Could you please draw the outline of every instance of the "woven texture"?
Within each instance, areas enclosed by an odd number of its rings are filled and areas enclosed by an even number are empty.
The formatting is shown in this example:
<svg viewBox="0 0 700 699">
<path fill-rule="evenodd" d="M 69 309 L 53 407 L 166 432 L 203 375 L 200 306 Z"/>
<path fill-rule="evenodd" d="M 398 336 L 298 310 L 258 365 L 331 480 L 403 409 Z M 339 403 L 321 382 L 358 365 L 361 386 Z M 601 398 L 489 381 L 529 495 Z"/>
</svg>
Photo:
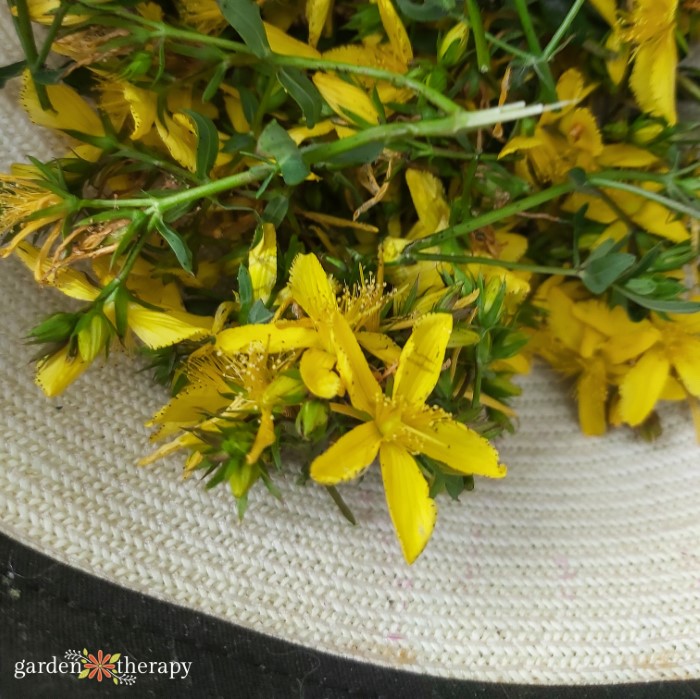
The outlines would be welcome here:
<svg viewBox="0 0 700 699">
<path fill-rule="evenodd" d="M 435 536 L 423 556 L 411 567 L 406 567 L 393 534 L 376 471 L 342 491 L 360 524 L 348 526 L 322 488 L 281 481 L 285 502 L 279 503 L 256 488 L 244 524 L 237 522 L 233 500 L 224 488 L 207 493 L 195 479 L 182 482 L 177 459 L 142 470 L 134 464 L 149 448 L 143 422 L 166 398 L 128 358 L 118 356 L 107 367 L 96 367 L 60 398 L 49 402 L 34 384 L 22 337 L 42 315 L 68 306 L 55 292 L 36 288 L 28 272 L 13 260 L 2 262 L 0 288 L 4 309 L 0 341 L 1 390 L 0 528 L 13 537 L 67 563 L 130 588 L 310 647 L 379 664 L 450 677 L 537 684 L 603 683 L 700 677 L 700 455 L 688 416 L 681 408 L 664 410 L 664 436 L 651 447 L 622 430 L 597 440 L 580 436 L 570 400 L 556 378 L 541 369 L 523 381 L 520 432 L 501 444 L 502 459 L 511 467 L 504 482 L 477 481 L 476 490 L 457 503 L 442 499 Z M 0 94 L 0 166 L 56 147 L 14 107 L 12 89 Z M 0 13 L 0 53 L 5 63 L 18 54 L 6 13 Z"/>
</svg>

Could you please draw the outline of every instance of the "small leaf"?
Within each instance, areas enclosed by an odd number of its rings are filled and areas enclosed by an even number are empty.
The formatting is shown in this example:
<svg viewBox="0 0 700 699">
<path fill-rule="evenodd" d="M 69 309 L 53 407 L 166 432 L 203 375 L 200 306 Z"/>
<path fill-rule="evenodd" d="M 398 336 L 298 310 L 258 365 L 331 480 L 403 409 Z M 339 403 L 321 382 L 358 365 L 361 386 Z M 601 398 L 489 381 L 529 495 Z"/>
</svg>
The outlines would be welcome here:
<svg viewBox="0 0 700 699">
<path fill-rule="evenodd" d="M 5 66 L 0 67 L 0 89 L 4 87 L 7 81 L 20 75 L 26 66 L 26 61 L 22 60 Z"/>
<path fill-rule="evenodd" d="M 257 299 L 250 308 L 247 318 L 247 322 L 251 324 L 263 324 L 269 322 L 274 317 L 274 313 L 267 308 L 261 299 Z"/>
<path fill-rule="evenodd" d="M 81 671 L 78 676 L 79 679 L 85 679 L 88 675 L 90 671 L 90 669 L 85 669 Z"/>
<path fill-rule="evenodd" d="M 311 80 L 300 70 L 292 68 L 283 68 L 278 71 L 277 77 L 285 90 L 300 107 L 305 118 L 307 127 L 311 128 L 319 121 L 323 105 L 323 100 L 318 90 Z"/>
<path fill-rule="evenodd" d="M 271 51 L 258 6 L 253 0 L 219 0 L 221 11 L 225 18 L 241 37 L 244 42 L 257 58 L 264 58 L 270 55 Z"/>
<path fill-rule="evenodd" d="M 272 121 L 262 132 L 258 141 L 258 147 L 261 152 L 274 158 L 278 164 L 285 183 L 291 186 L 297 185 L 304 181 L 310 173 L 309 167 L 304 161 L 297 145 L 277 121 Z"/>
<path fill-rule="evenodd" d="M 635 256 L 627 253 L 611 252 L 618 245 L 614 240 L 610 239 L 605 241 L 591 253 L 584 264 L 580 277 L 586 287 L 594 294 L 602 294 L 629 269 L 634 265 L 636 260 Z"/>
<path fill-rule="evenodd" d="M 157 230 L 173 251 L 178 261 L 184 270 L 193 276 L 193 260 L 192 253 L 186 242 L 175 230 L 171 228 L 160 218 L 155 225 Z"/>
<path fill-rule="evenodd" d="M 268 202 L 262 214 L 262 218 L 264 222 L 272 223 L 276 227 L 280 226 L 286 216 L 289 205 L 289 198 L 287 194 L 277 193 L 272 196 Z"/>
<path fill-rule="evenodd" d="M 347 167 L 365 164 L 373 162 L 380 156 L 384 149 L 385 145 L 383 142 L 374 142 L 355 147 L 344 152 L 335 154 L 323 160 L 324 163 L 336 167 Z"/>
<path fill-rule="evenodd" d="M 121 653 L 115 653 L 117 654 L 112 654 L 110 660 L 111 663 L 116 663 L 119 659 L 121 657 Z"/>
<path fill-rule="evenodd" d="M 238 272 L 238 290 L 240 306 L 239 322 L 243 324 L 248 322 L 248 315 L 253 304 L 254 296 L 252 281 L 248 270 L 245 265 L 240 265 Z"/>
<path fill-rule="evenodd" d="M 201 179 L 206 178 L 214 165 L 218 155 L 219 143 L 218 132 L 214 123 L 210 118 L 188 108 L 184 112 L 194 121 L 197 136 L 196 175 Z"/>
<path fill-rule="evenodd" d="M 356 525 L 356 520 L 352 512 L 338 491 L 334 486 L 327 486 L 326 489 L 345 519 L 353 525 Z"/>
<path fill-rule="evenodd" d="M 404 15 L 410 19 L 418 21 L 437 21 L 449 16 L 455 9 L 457 0 L 397 0 L 398 7 Z"/>
<path fill-rule="evenodd" d="M 639 305 L 650 310 L 666 313 L 677 313 L 679 314 L 700 312 L 700 303 L 680 299 L 676 300 L 662 299 L 640 295 L 635 293 L 624 287 L 616 286 L 615 289 L 630 300 Z"/>
<path fill-rule="evenodd" d="M 211 78 L 207 84 L 202 94 L 202 102 L 209 102 L 215 95 L 228 69 L 228 64 L 225 62 L 220 62 Z"/>
</svg>

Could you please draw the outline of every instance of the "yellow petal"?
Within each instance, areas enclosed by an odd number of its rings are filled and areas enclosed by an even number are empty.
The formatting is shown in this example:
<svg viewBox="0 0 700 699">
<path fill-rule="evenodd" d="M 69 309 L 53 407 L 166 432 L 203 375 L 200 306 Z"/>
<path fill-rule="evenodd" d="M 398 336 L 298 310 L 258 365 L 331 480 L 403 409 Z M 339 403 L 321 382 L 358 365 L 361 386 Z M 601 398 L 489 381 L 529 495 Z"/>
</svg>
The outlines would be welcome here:
<svg viewBox="0 0 700 699">
<path fill-rule="evenodd" d="M 413 59 L 413 52 L 409 38 L 405 28 L 391 0 L 378 0 L 377 3 L 379 10 L 382 23 L 390 42 L 392 49 L 399 58 L 406 64 L 410 63 Z"/>
<path fill-rule="evenodd" d="M 606 67 L 610 78 L 614 85 L 618 86 L 624 78 L 627 67 L 630 61 L 630 47 L 623 43 L 620 33 L 614 29 L 609 35 L 603 47 L 614 57 L 606 60 Z"/>
<path fill-rule="evenodd" d="M 254 464 L 260 457 L 265 448 L 276 442 L 274 429 L 274 425 L 271 411 L 266 410 L 261 413 L 260 420 L 260 424 L 253 444 L 249 452 L 246 456 L 246 460 L 248 464 Z"/>
<path fill-rule="evenodd" d="M 124 87 L 124 97 L 129 104 L 130 111 L 134 125 L 131 138 L 137 140 L 142 138 L 150 132 L 156 120 L 157 112 L 157 103 L 155 94 L 147 90 L 140 89 L 128 83 Z"/>
<path fill-rule="evenodd" d="M 393 399 L 401 398 L 407 402 L 416 405 L 423 405 L 435 386 L 440 375 L 453 324 L 451 315 L 443 313 L 425 315 L 415 326 L 401 353 L 393 387 Z"/>
<path fill-rule="evenodd" d="M 41 126 L 62 130 L 72 130 L 95 136 L 104 136 L 104 129 L 98 115 L 82 97 L 72 88 L 63 84 L 49 85 L 45 86 L 52 108 L 45 111 L 41 108 L 35 88 L 27 70 L 23 74 L 23 82 L 20 96 L 20 100 L 33 122 Z"/>
<path fill-rule="evenodd" d="M 620 385 L 620 413 L 624 422 L 632 426 L 640 425 L 651 413 L 666 384 L 670 368 L 670 362 L 661 349 L 650 349 L 625 376 Z"/>
<path fill-rule="evenodd" d="M 365 331 L 356 331 L 355 335 L 361 347 L 384 362 L 388 367 L 398 363 L 401 351 L 401 348 L 388 336 L 382 333 Z"/>
<path fill-rule="evenodd" d="M 232 125 L 237 133 L 248 133 L 251 128 L 244 111 L 238 90 L 231 89 L 226 91 L 231 93 L 224 97 L 224 103 L 226 112 Z"/>
<path fill-rule="evenodd" d="M 567 348 L 578 351 L 582 343 L 584 326 L 573 314 L 574 302 L 563 292 L 556 287 L 551 289 L 547 297 L 545 308 L 549 313 L 548 326 L 553 335 Z"/>
<path fill-rule="evenodd" d="M 499 463 L 497 450 L 483 437 L 463 424 L 451 419 L 432 419 L 431 413 L 427 409 L 414 416 L 404 416 L 404 421 L 420 433 L 421 441 L 420 451 L 430 457 L 445 464 L 455 471 L 467 475 L 476 475 L 500 479 L 506 475 L 506 467 Z"/>
<path fill-rule="evenodd" d="M 695 396 L 700 397 L 700 338 L 689 338 L 682 340 L 678 340 L 668 348 L 668 354 L 675 369 L 688 392 Z"/>
<path fill-rule="evenodd" d="M 274 25 L 264 21 L 264 26 L 270 48 L 274 53 L 287 56 L 293 56 L 317 59 L 321 58 L 321 55 L 314 47 L 304 43 L 290 36 Z"/>
<path fill-rule="evenodd" d="M 379 115 L 370 98 L 362 89 L 334 75 L 316 73 L 313 77 L 313 81 L 325 100 L 334 112 L 344 118 L 359 124 L 370 124 L 375 125 L 379 123 Z"/>
<path fill-rule="evenodd" d="M 585 369 L 578 379 L 576 388 L 578 403 L 579 422 L 583 433 L 590 436 L 603 435 L 607 429 L 605 408 L 608 388 L 605 366 L 601 360 L 597 359 L 588 363 Z"/>
<path fill-rule="evenodd" d="M 317 123 L 314 127 L 310 128 L 305 126 L 297 126 L 292 128 L 287 131 L 288 134 L 297 145 L 299 145 L 305 141 L 312 138 L 326 135 L 335 129 L 332 119 L 326 119 Z"/>
<path fill-rule="evenodd" d="M 660 340 L 661 335 L 657 329 L 647 323 L 640 323 L 640 327 L 631 332 L 622 331 L 609 338 L 602 348 L 603 354 L 613 363 L 620 364 L 634 359 L 651 348 L 654 344 Z"/>
<path fill-rule="evenodd" d="M 318 259 L 313 253 L 298 255 L 293 262 L 289 275 L 289 285 L 293 298 L 313 320 L 319 323 L 328 323 L 337 307 L 336 297 L 329 280 Z"/>
<path fill-rule="evenodd" d="M 450 217 L 450 208 L 446 200 L 444 187 L 441 181 L 429 172 L 409 168 L 406 173 L 406 180 L 417 215 L 422 225 L 423 236 L 431 234 L 448 226 Z"/>
<path fill-rule="evenodd" d="M 165 312 L 152 310 L 144 307 L 137 303 L 129 303 L 128 308 L 127 320 L 130 328 L 148 347 L 155 349 L 170 346 L 184 340 L 206 336 L 211 328 L 212 318 L 204 317 L 173 310 Z"/>
<path fill-rule="evenodd" d="M 560 130 L 566 137 L 570 145 L 594 156 L 600 155 L 603 150 L 602 138 L 596 121 L 591 111 L 585 108 L 576 108 L 568 111 L 560 120 Z"/>
<path fill-rule="evenodd" d="M 63 268 L 57 271 L 51 284 L 67 296 L 84 301 L 92 301 L 97 297 L 99 290 L 89 282 L 83 273 L 67 268 Z M 34 271 L 38 258 L 39 250 L 35 247 L 23 242 L 17 246 L 15 253 L 30 270 Z M 44 277 L 50 272 L 50 264 L 47 260 L 40 265 L 40 275 Z"/>
<path fill-rule="evenodd" d="M 340 482 L 350 480 L 356 477 L 373 462 L 377 455 L 381 440 L 381 436 L 374 422 L 366 422 L 356 427 L 342 436 L 323 453 L 312 462 L 310 469 L 311 478 L 324 485 L 333 485 Z"/>
<path fill-rule="evenodd" d="M 173 158 L 184 167 L 193 172 L 196 170 L 196 138 L 195 131 L 186 115 L 177 115 L 181 118 L 176 121 L 164 112 L 162 120 L 156 119 L 156 128 L 161 139 Z"/>
<path fill-rule="evenodd" d="M 52 397 L 60 394 L 88 368 L 89 364 L 83 361 L 79 356 L 71 357 L 67 346 L 45 359 L 38 364 L 35 380 L 47 396 Z"/>
<path fill-rule="evenodd" d="M 263 223 L 261 237 L 258 243 L 249 252 L 249 269 L 253 290 L 254 299 L 261 299 L 264 303 L 268 301 L 276 282 L 277 272 L 277 251 L 275 226 L 271 223 Z"/>
<path fill-rule="evenodd" d="M 687 228 L 680 220 L 676 219 L 674 214 L 659 203 L 651 201 L 647 201 L 642 206 L 631 218 L 644 229 L 651 233 L 675 242 L 684 242 L 690 238 L 690 234 Z"/>
<path fill-rule="evenodd" d="M 332 0 L 306 0 L 305 14 L 309 27 L 309 43 L 314 49 L 317 45 L 326 22 L 332 4 Z"/>
<path fill-rule="evenodd" d="M 677 63 L 678 61 L 676 39 L 672 26 L 669 31 L 665 31 L 661 36 L 638 47 L 633 70 L 630 79 L 630 85 L 642 110 L 654 115 L 663 117 L 671 126 L 677 122 L 675 92 Z"/>
<path fill-rule="evenodd" d="M 309 328 L 289 326 L 281 326 L 271 323 L 265 324 L 246 325 L 225 330 L 217 335 L 216 344 L 219 349 L 230 354 L 246 352 L 253 346 L 258 349 L 271 353 L 277 353 L 314 346 L 318 340 L 318 333 L 314 330 Z"/>
<path fill-rule="evenodd" d="M 378 401 L 382 399 L 382 390 L 373 375 L 358 343 L 347 321 L 340 312 L 336 311 L 332 317 L 332 331 L 333 343 L 337 358 L 337 367 L 354 407 L 371 414 L 374 410 Z"/>
<path fill-rule="evenodd" d="M 312 393 L 319 397 L 329 399 L 337 395 L 342 391 L 343 385 L 339 377 L 333 370 L 336 363 L 336 357 L 322 350 L 312 348 L 303 353 L 300 363 L 300 371 L 303 382 Z"/>
<path fill-rule="evenodd" d="M 617 20 L 617 13 L 616 0 L 589 0 L 591 3 L 610 26 L 615 27 Z"/>
<path fill-rule="evenodd" d="M 688 396 L 687 392 L 683 385 L 676 379 L 673 376 L 669 375 L 659 398 L 661 400 L 676 401 L 685 400 Z"/>
<path fill-rule="evenodd" d="M 429 488 L 425 478 L 412 456 L 402 447 L 389 443 L 382 443 L 380 450 L 380 459 L 382 476 L 388 509 L 398 537 L 404 557 L 409 564 L 414 562 L 424 549 L 432 534 L 437 514 L 435 502 L 429 497 Z"/>
</svg>

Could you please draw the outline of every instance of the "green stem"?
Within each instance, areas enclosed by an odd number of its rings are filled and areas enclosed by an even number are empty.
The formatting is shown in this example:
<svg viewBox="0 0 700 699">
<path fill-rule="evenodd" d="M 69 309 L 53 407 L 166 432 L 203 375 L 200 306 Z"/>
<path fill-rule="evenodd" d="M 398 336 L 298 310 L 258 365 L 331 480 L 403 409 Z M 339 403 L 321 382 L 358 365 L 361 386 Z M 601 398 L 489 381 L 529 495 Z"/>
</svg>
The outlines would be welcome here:
<svg viewBox="0 0 700 699">
<path fill-rule="evenodd" d="M 537 69 L 542 71 L 541 77 L 543 93 L 548 101 L 556 100 L 556 90 L 554 80 L 548 63 L 543 58 L 543 53 L 527 5 L 527 0 L 513 0 L 522 26 L 524 35 L 530 51 L 537 59 L 535 63 Z"/>
<path fill-rule="evenodd" d="M 466 0 L 466 4 L 471 30 L 474 37 L 476 49 L 477 62 L 480 72 L 485 73 L 489 71 L 491 62 L 489 49 L 487 43 L 480 11 L 478 6 L 475 0 Z"/>
<path fill-rule="evenodd" d="M 666 208 L 677 213 L 689 216 L 695 219 L 700 219 L 700 210 L 686 205 L 652 191 L 647 190 L 615 179 L 609 179 L 598 174 L 589 176 L 588 182 L 591 186 L 596 187 L 615 189 L 633 194 L 642 197 L 660 204 Z"/>
<path fill-rule="evenodd" d="M 46 111 L 53 109 L 45 86 L 39 83 L 33 78 L 38 68 L 37 63 L 38 55 L 31 23 L 30 15 L 26 0 L 15 0 L 14 5 L 16 12 L 14 20 L 17 35 L 24 52 L 41 108 Z"/>
<path fill-rule="evenodd" d="M 520 104 L 514 104 L 473 112 L 461 111 L 446 117 L 418 122 L 400 122 L 380 125 L 363 130 L 352 136 L 329 143 L 324 143 L 310 146 L 302 150 L 306 162 L 310 164 L 320 163 L 333 157 L 373 143 L 389 143 L 405 137 L 415 138 L 452 137 L 466 131 L 482 128 L 493 124 L 506 122 L 540 114 L 551 109 L 556 109 L 559 105 L 536 105 L 524 106 Z"/>
<path fill-rule="evenodd" d="M 34 68 L 36 70 L 42 67 L 50 52 L 55 38 L 62 24 L 63 19 L 67 13 L 68 9 L 68 4 L 61 4 L 58 9 L 48 30 L 44 38 L 41 50 L 39 51 Z"/>
<path fill-rule="evenodd" d="M 587 0 L 576 0 L 564 19 L 542 53 L 542 61 L 549 61 L 558 47 L 562 39 L 572 24 L 584 4 Z"/>
<path fill-rule="evenodd" d="M 210 197 L 225 191 L 263 180 L 277 170 L 277 166 L 272 164 L 257 165 L 245 172 L 232 175 L 166 196 L 157 198 L 152 196 L 132 199 L 87 199 L 80 202 L 80 207 L 91 208 L 115 209 L 126 208 L 144 208 L 147 213 L 161 215 L 173 207 Z"/>
<path fill-rule="evenodd" d="M 460 106 L 438 91 L 403 74 L 377 68 L 335 61 L 326 60 L 319 56 L 312 58 L 273 54 L 264 60 L 273 65 L 287 67 L 294 67 L 305 70 L 319 70 L 343 72 L 387 81 L 396 86 L 409 88 L 449 115 L 460 110 Z M 188 41 L 198 44 L 202 43 L 236 53 L 248 55 L 258 63 L 261 59 L 253 57 L 249 48 L 241 43 L 218 37 L 205 35 L 192 31 L 177 28 L 127 13 L 114 11 L 117 15 L 127 19 L 134 20 L 154 31 L 154 35 L 160 37 Z"/>
<path fill-rule="evenodd" d="M 408 245 L 404 251 L 405 259 L 411 259 L 416 252 L 423 249 L 438 245 L 450 240 L 461 237 L 486 226 L 492 225 L 517 214 L 536 207 L 570 193 L 576 189 L 577 185 L 570 181 L 552 187 L 519 200 L 500 208 L 480 215 L 468 221 L 447 228 L 437 233 L 418 240 Z"/>
<path fill-rule="evenodd" d="M 476 264 L 501 267 L 511 270 L 517 270 L 526 271 L 539 274 L 556 275 L 575 277 L 579 277 L 579 271 L 574 269 L 549 266 L 535 265 L 524 263 L 507 261 L 495 258 L 466 255 L 417 252 L 409 257 L 414 261 L 439 261 L 450 262 L 460 264 Z"/>
</svg>

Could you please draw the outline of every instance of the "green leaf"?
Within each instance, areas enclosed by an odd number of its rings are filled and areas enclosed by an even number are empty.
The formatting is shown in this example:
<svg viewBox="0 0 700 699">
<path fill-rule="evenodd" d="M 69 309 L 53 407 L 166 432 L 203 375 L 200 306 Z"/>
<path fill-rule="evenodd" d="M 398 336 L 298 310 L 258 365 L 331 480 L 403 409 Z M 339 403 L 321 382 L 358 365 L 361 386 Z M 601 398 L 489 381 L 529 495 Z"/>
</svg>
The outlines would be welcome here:
<svg viewBox="0 0 700 699">
<path fill-rule="evenodd" d="M 594 294 L 602 294 L 629 269 L 635 264 L 636 258 L 633 254 L 613 252 L 617 244 L 614 240 L 608 239 L 592 252 L 584 264 L 580 277 L 586 287 Z"/>
<path fill-rule="evenodd" d="M 257 299 L 251 306 L 247 316 L 247 322 L 251 324 L 263 324 L 269 322 L 274 317 L 274 313 L 267 308 L 261 299 Z"/>
<path fill-rule="evenodd" d="M 356 525 L 356 519 L 348 506 L 338 491 L 334 486 L 326 486 L 327 491 L 338 508 L 345 519 L 353 525 Z"/>
<path fill-rule="evenodd" d="M 219 145 L 218 132 L 214 123 L 210 118 L 190 109 L 185 109 L 184 112 L 192 119 L 195 124 L 197 139 L 196 170 L 196 175 L 201 179 L 206 178 L 214 165 L 218 154 Z"/>
<path fill-rule="evenodd" d="M 646 296 L 654 293 L 657 287 L 656 283 L 652 278 L 646 277 L 639 278 L 634 278 L 630 279 L 625 283 L 624 287 L 632 293 Z"/>
<path fill-rule="evenodd" d="M 248 322 L 248 316 L 254 300 L 253 286 L 249 271 L 245 265 L 240 265 L 238 272 L 238 291 L 240 304 L 239 321 L 243 325 Z"/>
<path fill-rule="evenodd" d="M 22 60 L 5 66 L 0 67 L 0 89 L 4 87 L 7 81 L 20 75 L 26 66 L 26 61 Z"/>
<path fill-rule="evenodd" d="M 285 183 L 291 186 L 297 185 L 304 181 L 310 173 L 309 167 L 304 161 L 297 145 L 277 121 L 272 121 L 262 132 L 258 141 L 258 148 L 262 153 L 274 158 L 278 164 Z"/>
<path fill-rule="evenodd" d="M 331 165 L 335 167 L 349 167 L 374 162 L 381 154 L 386 144 L 382 142 L 374 142 L 355 147 L 344 152 L 331 155 L 322 161 L 327 165 Z"/>
<path fill-rule="evenodd" d="M 225 18 L 241 37 L 244 42 L 257 58 L 266 58 L 272 53 L 266 35 L 259 8 L 253 0 L 219 0 L 221 11 Z"/>
<path fill-rule="evenodd" d="M 616 286 L 615 289 L 630 300 L 639 305 L 650 310 L 666 313 L 693 313 L 700 312 L 700 303 L 680 299 L 676 300 L 670 299 L 662 299 L 645 296 L 635 293 L 624 287 Z"/>
<path fill-rule="evenodd" d="M 202 102 L 209 102 L 215 95 L 218 90 L 220 85 L 224 78 L 229 66 L 226 62 L 221 62 L 217 67 L 211 78 L 205 88 L 202 94 Z"/>
<path fill-rule="evenodd" d="M 278 79 L 286 91 L 298 105 L 301 109 L 306 121 L 306 125 L 311 128 L 319 121 L 324 102 L 318 90 L 313 83 L 302 71 L 292 68 L 281 68 L 277 74 Z"/>
<path fill-rule="evenodd" d="M 424 0 L 420 1 L 412 0 L 397 0 L 398 7 L 404 15 L 410 19 L 418 21 L 435 21 L 443 19 L 448 16 L 455 10 L 456 4 L 456 0 Z"/>
<path fill-rule="evenodd" d="M 170 227 L 161 219 L 156 222 L 155 226 L 159 233 L 168 244 L 174 253 L 178 261 L 183 269 L 193 276 L 193 259 L 191 250 L 180 234 Z"/>
<path fill-rule="evenodd" d="M 272 223 L 276 227 L 280 226 L 286 216 L 289 206 L 289 198 L 288 194 L 278 193 L 272 196 L 268 202 L 262 214 L 262 218 L 264 222 Z"/>
</svg>

